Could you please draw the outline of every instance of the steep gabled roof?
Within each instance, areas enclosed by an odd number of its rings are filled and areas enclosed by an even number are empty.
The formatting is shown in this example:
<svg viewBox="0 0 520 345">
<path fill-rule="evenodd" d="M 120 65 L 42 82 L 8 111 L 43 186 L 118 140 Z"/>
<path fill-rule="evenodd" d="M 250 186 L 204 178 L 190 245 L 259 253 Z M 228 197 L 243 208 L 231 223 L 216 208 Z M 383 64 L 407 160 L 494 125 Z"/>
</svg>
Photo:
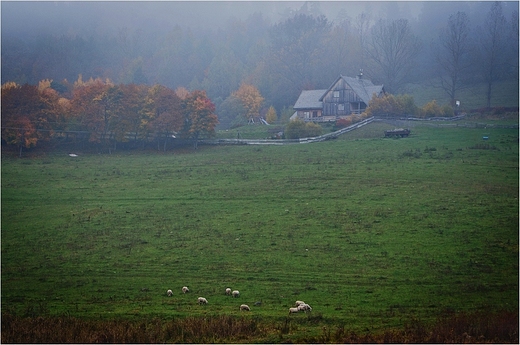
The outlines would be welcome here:
<svg viewBox="0 0 520 345">
<path fill-rule="evenodd" d="M 340 75 L 332 84 L 323 94 L 319 100 L 322 101 L 326 94 L 333 89 L 334 85 L 342 78 L 345 82 L 362 100 L 367 106 L 372 97 L 373 93 L 379 94 L 383 89 L 383 85 L 374 85 L 370 80 L 361 78 L 356 78 L 348 77 Z"/>
<path fill-rule="evenodd" d="M 292 109 L 322 109 L 322 103 L 321 98 L 327 90 L 303 90 L 300 95 L 298 99 Z"/>
<path fill-rule="evenodd" d="M 374 93 L 379 96 L 381 92 L 385 91 L 384 90 L 384 86 L 382 85 L 373 85 L 375 86 L 366 87 L 365 90 L 367 91 L 368 97 L 368 101 L 370 101 L 371 100 Z M 368 104 L 366 101 L 365 103 L 368 105 Z"/>
</svg>

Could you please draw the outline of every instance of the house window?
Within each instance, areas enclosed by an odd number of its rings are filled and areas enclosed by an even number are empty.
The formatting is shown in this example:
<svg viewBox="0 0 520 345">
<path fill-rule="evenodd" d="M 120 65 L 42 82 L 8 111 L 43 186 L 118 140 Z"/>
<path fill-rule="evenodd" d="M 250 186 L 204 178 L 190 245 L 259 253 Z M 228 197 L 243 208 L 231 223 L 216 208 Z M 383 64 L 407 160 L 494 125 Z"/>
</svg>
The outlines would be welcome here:
<svg viewBox="0 0 520 345">
<path fill-rule="evenodd" d="M 339 91 L 334 91 L 333 94 L 334 99 L 335 98 L 339 98 Z"/>
<path fill-rule="evenodd" d="M 304 118 L 309 118 L 309 112 L 307 111 L 305 112 L 304 113 Z"/>
<path fill-rule="evenodd" d="M 344 104 L 338 104 L 338 110 L 339 110 L 343 111 L 344 109 Z"/>
</svg>

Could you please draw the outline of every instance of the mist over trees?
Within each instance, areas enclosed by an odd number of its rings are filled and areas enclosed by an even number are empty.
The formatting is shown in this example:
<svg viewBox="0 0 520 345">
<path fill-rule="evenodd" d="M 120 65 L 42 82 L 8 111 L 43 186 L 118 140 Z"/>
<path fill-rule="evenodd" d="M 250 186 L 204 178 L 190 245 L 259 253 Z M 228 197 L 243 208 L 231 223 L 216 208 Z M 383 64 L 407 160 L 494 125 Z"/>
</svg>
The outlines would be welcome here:
<svg viewBox="0 0 520 345">
<path fill-rule="evenodd" d="M 421 42 L 412 32 L 407 20 L 403 19 L 399 19 L 389 23 L 379 20 L 372 28 L 367 48 L 368 56 L 372 62 L 373 68 L 369 70 L 369 75 L 375 79 L 379 79 L 385 86 L 386 91 L 392 93 L 398 93 L 402 87 L 404 83 L 411 80 L 414 70 L 417 58 L 421 48 Z"/>
<path fill-rule="evenodd" d="M 172 90 L 182 87 L 189 91 L 204 90 L 214 105 L 221 123 L 231 124 L 238 117 L 249 118 L 265 113 L 271 105 L 279 115 L 294 104 L 302 89 L 326 89 L 339 74 L 354 76 L 361 70 L 375 83 L 384 84 L 386 90 L 396 94 L 404 92 L 404 84 L 430 81 L 442 89 L 454 100 L 459 90 L 475 83 L 485 83 L 489 107 L 494 84 L 501 80 L 518 80 L 518 2 L 193 2 L 83 2 L 51 3 L 3 2 L 2 7 L 2 84 L 9 82 L 36 85 L 43 80 L 53 80 L 51 87 L 59 93 L 61 86 L 82 76 L 86 80 L 93 78 L 110 79 L 114 84 L 161 85 Z M 235 96 L 242 85 L 250 85 L 258 91 L 257 100 L 264 100 L 252 110 Z M 106 91 L 103 100 L 109 117 L 111 100 L 123 96 Z M 143 91 L 124 89 L 124 95 Z"/>
<path fill-rule="evenodd" d="M 478 26 L 479 38 L 479 48 L 480 57 L 479 66 L 483 79 L 486 84 L 486 92 L 487 106 L 491 107 L 491 97 L 493 84 L 507 74 L 508 47 L 507 47 L 509 35 L 508 34 L 508 24 L 502 10 L 502 5 L 498 2 L 493 3 L 490 11 L 487 16 L 483 26 Z"/>
<path fill-rule="evenodd" d="M 433 43 L 432 48 L 434 55 L 435 61 L 438 66 L 437 72 L 440 86 L 450 97 L 451 103 L 454 104 L 457 92 L 469 85 L 468 75 L 472 65 L 471 55 L 475 53 L 475 49 L 469 40 L 470 29 L 468 16 L 463 12 L 458 12 L 450 16 L 446 27 L 441 29 L 439 33 L 439 38 L 437 42 Z"/>
</svg>

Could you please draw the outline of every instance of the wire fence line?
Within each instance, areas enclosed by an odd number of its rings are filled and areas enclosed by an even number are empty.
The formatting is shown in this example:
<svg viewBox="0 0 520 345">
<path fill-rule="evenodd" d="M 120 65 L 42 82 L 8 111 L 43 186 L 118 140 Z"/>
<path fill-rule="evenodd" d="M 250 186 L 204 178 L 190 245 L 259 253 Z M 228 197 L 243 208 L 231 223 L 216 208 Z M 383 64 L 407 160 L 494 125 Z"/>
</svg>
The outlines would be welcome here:
<svg viewBox="0 0 520 345">
<path fill-rule="evenodd" d="M 209 145 L 276 145 L 299 144 L 321 142 L 328 140 L 334 139 L 343 134 L 359 128 L 371 123 L 375 117 L 371 117 L 347 127 L 341 129 L 337 131 L 314 137 L 294 139 L 208 139 L 200 140 L 199 143 Z"/>
</svg>

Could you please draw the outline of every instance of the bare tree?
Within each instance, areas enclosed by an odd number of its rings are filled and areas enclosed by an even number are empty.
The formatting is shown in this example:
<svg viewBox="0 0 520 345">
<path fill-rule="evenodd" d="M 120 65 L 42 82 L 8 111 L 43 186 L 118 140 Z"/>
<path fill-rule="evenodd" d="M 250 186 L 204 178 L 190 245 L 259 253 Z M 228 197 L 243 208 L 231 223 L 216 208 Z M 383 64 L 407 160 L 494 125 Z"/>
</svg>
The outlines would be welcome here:
<svg viewBox="0 0 520 345">
<path fill-rule="evenodd" d="M 396 93 L 400 90 L 411 75 L 421 48 L 421 42 L 412 32 L 407 20 L 403 19 L 399 19 L 388 24 L 380 19 L 372 29 L 370 39 L 367 43 L 367 52 L 368 56 L 374 63 L 375 71 L 369 70 L 368 74 L 382 80 L 387 91 Z"/>
<path fill-rule="evenodd" d="M 356 27 L 361 51 L 360 57 L 361 59 L 359 68 L 364 69 L 365 56 L 367 36 L 368 36 L 370 25 L 372 21 L 370 15 L 363 12 L 356 17 Z"/>
<path fill-rule="evenodd" d="M 266 61 L 266 66 L 271 76 L 275 76 L 272 81 L 268 83 L 270 91 L 261 91 L 267 96 L 273 99 L 272 103 L 279 106 L 285 103 L 287 99 L 296 99 L 302 89 L 313 89 L 321 76 L 323 68 L 322 57 L 327 36 L 331 29 L 332 25 L 324 15 L 316 17 L 303 14 L 298 14 L 270 28 L 270 51 Z"/>
<path fill-rule="evenodd" d="M 484 27 L 479 27 L 480 45 L 480 50 L 481 72 L 486 85 L 486 93 L 487 107 L 491 107 L 492 89 L 494 85 L 502 76 L 506 65 L 505 58 L 507 31 L 506 32 L 507 24 L 506 19 L 502 12 L 502 6 L 500 2 L 494 2 L 487 16 Z"/>
<path fill-rule="evenodd" d="M 513 10 L 511 14 L 511 20 L 508 31 L 510 36 L 508 37 L 510 52 L 510 57 L 508 60 L 508 74 L 514 77 L 518 82 L 519 74 L 519 14 L 517 10 Z"/>
<path fill-rule="evenodd" d="M 447 26 L 440 30 L 438 43 L 432 45 L 433 54 L 436 62 L 439 68 L 439 73 L 440 87 L 449 95 L 452 105 L 454 105 L 457 91 L 468 87 L 465 83 L 466 75 L 472 64 L 470 59 L 471 51 L 471 44 L 469 40 L 470 29 L 468 16 L 463 12 L 458 12 L 454 15 L 450 15 Z"/>
<path fill-rule="evenodd" d="M 288 19 L 284 22 L 277 24 L 271 28 L 271 40 L 273 51 L 273 64 L 280 66 L 280 75 L 293 83 L 300 89 L 305 82 L 309 82 L 312 78 L 311 72 L 316 70 L 316 64 L 319 63 L 323 42 L 326 36 L 330 31 L 332 25 L 325 16 L 314 16 L 302 14 L 298 14 L 293 17 Z"/>
<path fill-rule="evenodd" d="M 346 75 L 354 75 L 358 74 L 359 69 L 363 68 L 361 56 L 362 51 L 355 28 L 351 24 L 349 20 L 343 20 L 342 22 L 334 26 L 326 37 L 325 46 L 324 50 L 327 54 L 321 54 L 320 61 L 320 66 L 328 66 L 325 68 L 321 67 L 321 77 L 315 79 L 322 85 L 326 85 L 337 78 L 340 73 Z M 325 79 L 325 84 L 322 84 Z"/>
</svg>

